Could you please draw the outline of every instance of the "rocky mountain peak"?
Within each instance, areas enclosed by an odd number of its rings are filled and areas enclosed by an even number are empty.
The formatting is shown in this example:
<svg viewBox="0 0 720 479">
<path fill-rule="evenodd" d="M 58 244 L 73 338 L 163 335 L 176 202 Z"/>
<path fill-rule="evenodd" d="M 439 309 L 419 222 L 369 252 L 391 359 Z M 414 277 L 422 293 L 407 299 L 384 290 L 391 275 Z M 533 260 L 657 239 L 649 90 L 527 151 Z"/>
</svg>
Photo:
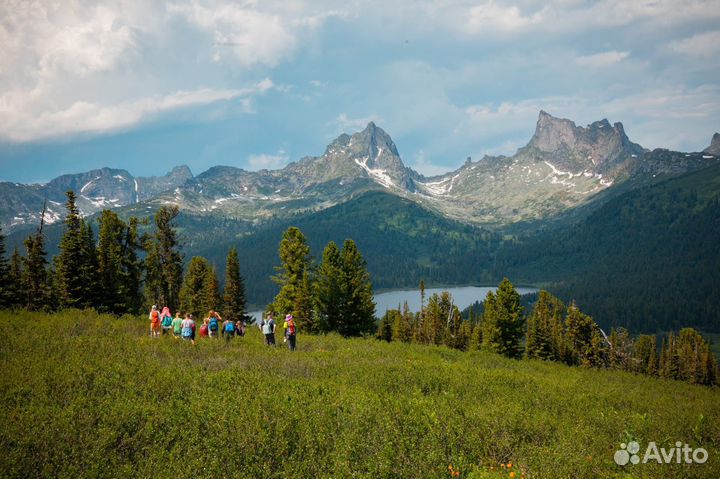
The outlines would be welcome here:
<svg viewBox="0 0 720 479">
<path fill-rule="evenodd" d="M 720 133 L 715 132 L 713 136 L 711 142 L 710 146 L 709 146 L 702 152 L 718 156 L 720 156 Z"/>
<path fill-rule="evenodd" d="M 641 146 L 631 142 L 625 133 L 623 125 L 618 122 L 612 125 L 605 119 L 591 123 L 586 127 L 577 126 L 573 121 L 555 117 L 544 111 L 540 111 L 535 132 L 528 146 L 532 147 L 561 161 L 563 165 L 578 171 L 585 169 L 596 171 L 605 171 L 619 161 L 630 156 L 643 154 L 644 150 Z"/>
</svg>

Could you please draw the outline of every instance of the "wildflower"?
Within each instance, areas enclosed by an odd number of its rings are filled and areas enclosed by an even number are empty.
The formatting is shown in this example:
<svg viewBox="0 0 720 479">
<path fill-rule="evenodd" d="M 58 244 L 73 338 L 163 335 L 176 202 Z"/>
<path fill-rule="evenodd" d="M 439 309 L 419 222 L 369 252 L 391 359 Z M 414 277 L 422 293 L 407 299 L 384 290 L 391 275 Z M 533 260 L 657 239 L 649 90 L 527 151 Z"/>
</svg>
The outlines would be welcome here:
<svg viewBox="0 0 720 479">
<path fill-rule="evenodd" d="M 511 471 L 509 475 L 510 478 L 514 478 L 516 474 L 514 471 Z"/>
<path fill-rule="evenodd" d="M 512 463 L 508 463 L 507 466 L 507 468 L 512 468 Z"/>
</svg>

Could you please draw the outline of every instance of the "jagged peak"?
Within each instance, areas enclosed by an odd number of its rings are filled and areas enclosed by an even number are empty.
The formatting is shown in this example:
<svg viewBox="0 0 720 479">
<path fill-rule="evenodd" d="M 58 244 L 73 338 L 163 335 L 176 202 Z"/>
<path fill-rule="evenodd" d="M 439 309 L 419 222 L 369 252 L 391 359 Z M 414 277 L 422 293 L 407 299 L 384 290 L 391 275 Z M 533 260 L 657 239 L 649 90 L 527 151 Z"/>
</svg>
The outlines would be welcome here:
<svg viewBox="0 0 720 479">
<path fill-rule="evenodd" d="M 713 136 L 710 144 L 703 152 L 715 155 L 720 155 L 720 133 L 716 132 Z"/>
</svg>

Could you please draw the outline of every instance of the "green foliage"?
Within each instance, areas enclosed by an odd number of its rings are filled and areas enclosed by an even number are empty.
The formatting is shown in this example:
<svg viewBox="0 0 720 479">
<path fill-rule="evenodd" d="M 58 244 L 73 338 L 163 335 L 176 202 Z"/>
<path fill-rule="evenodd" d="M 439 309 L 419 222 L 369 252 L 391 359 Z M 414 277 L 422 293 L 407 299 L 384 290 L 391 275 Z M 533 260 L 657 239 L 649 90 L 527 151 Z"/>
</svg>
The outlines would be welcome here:
<svg viewBox="0 0 720 479">
<path fill-rule="evenodd" d="M 2 233 L 2 229 L 0 227 L 0 309 L 9 307 L 13 302 L 14 293 L 13 292 L 12 279 L 10 276 L 10 264 L 6 255 L 5 244 L 5 237 Z"/>
<path fill-rule="evenodd" d="M 527 325 L 526 343 L 525 347 L 527 357 L 550 360 L 563 361 L 565 354 L 564 327 L 562 318 L 564 307 L 561 301 L 545 291 L 540 291 L 536 302 L 531 313 L 528 318 Z"/>
<path fill-rule="evenodd" d="M 512 360 L 482 351 L 465 353 L 450 349 L 362 339 L 344 339 L 335 334 L 298 336 L 298 351 L 265 347 L 256 327 L 227 346 L 221 341 L 199 340 L 197 346 L 167 338 L 147 338 L 145 318 L 104 316 L 90 311 L 69 310 L 55 315 L 0 312 L 0 322 L 8 328 L 0 350 L 0 401 L 4 406 L 0 421 L 0 477 L 144 477 L 205 478 L 229 477 L 298 478 L 444 478 L 451 465 L 462 477 L 510 477 L 496 472 L 511 461 L 513 471 L 531 478 L 641 477 L 646 478 L 704 478 L 720 476 L 720 404 L 717 390 L 623 372 L 569 367 L 548 361 Z M 646 464 L 621 468 L 613 462 L 613 453 L 629 435 L 669 448 L 679 439 L 708 450 L 707 464 Z"/>
<path fill-rule="evenodd" d="M 48 275 L 47 267 L 48 263 L 46 258 L 45 241 L 41 226 L 36 233 L 27 237 L 25 243 L 26 255 L 23 262 L 21 284 L 22 303 L 28 310 L 40 310 L 47 309 L 51 306 L 52 284 Z"/>
<path fill-rule="evenodd" d="M 147 252 L 146 263 L 145 296 L 148 303 L 168 306 L 172 311 L 176 310 L 179 304 L 179 294 L 182 283 L 183 257 L 179 250 L 175 221 L 179 213 L 178 206 L 164 207 L 159 209 L 154 218 L 155 224 L 155 231 L 145 242 L 145 248 Z"/>
<path fill-rule="evenodd" d="M 525 319 L 523 315 L 523 309 L 521 305 L 520 296 L 508 279 L 504 278 L 500 284 L 496 294 L 489 293 L 484 305 L 483 326 L 483 344 L 487 349 L 516 359 L 522 355 L 522 346 L 521 342 L 524 334 Z"/>
<path fill-rule="evenodd" d="M 245 290 L 244 281 L 240 273 L 240 265 L 236 247 L 231 247 L 228 253 L 226 261 L 225 280 L 225 284 L 223 296 L 224 306 L 224 318 L 234 321 L 244 317 L 246 305 Z"/>
<path fill-rule="evenodd" d="M 717 384 L 718 378 L 718 363 L 717 359 L 710 349 L 708 342 L 693 328 L 683 328 L 677 336 L 671 333 L 663 342 L 660 359 L 659 372 L 662 377 L 670 379 L 675 379 L 703 385 Z"/>
<path fill-rule="evenodd" d="M 335 242 L 330 241 L 325 248 L 322 255 L 322 260 L 317 270 L 315 286 L 314 290 L 315 294 L 315 306 L 318 318 L 318 322 L 312 325 L 311 332 L 337 330 L 338 324 L 341 314 L 341 303 L 342 299 L 341 282 L 342 266 L 340 256 L 340 251 Z"/>
<path fill-rule="evenodd" d="M 397 310 L 388 310 L 381 318 L 377 329 L 376 336 L 377 339 L 382 340 L 389 342 L 393 340 L 393 327 L 396 321 L 401 317 L 401 313 Z"/>
<path fill-rule="evenodd" d="M 283 315 L 289 313 L 295 317 L 300 328 L 310 319 L 306 316 L 301 317 L 301 313 L 298 309 L 298 300 L 307 293 L 300 291 L 304 284 L 303 280 L 306 272 L 310 266 L 310 250 L 305 237 L 298 227 L 290 227 L 283 233 L 279 248 L 279 254 L 281 266 L 277 267 L 278 274 L 273 279 L 281 288 L 270 307 L 272 311 Z"/>
<path fill-rule="evenodd" d="M 373 297 L 372 283 L 366 265 L 365 261 L 353 240 L 347 238 L 340 253 L 340 314 L 337 324 L 337 331 L 344 336 L 356 336 L 371 332 L 374 328 L 375 324 L 374 314 L 375 308 Z"/>
<path fill-rule="evenodd" d="M 218 308 L 220 299 L 216 274 L 214 269 L 204 257 L 193 257 L 190 262 L 180 293 L 180 310 L 185 313 L 191 313 L 196 318 L 204 317 L 210 310 L 214 310 Z M 160 304 L 161 309 L 164 305 Z"/>
</svg>

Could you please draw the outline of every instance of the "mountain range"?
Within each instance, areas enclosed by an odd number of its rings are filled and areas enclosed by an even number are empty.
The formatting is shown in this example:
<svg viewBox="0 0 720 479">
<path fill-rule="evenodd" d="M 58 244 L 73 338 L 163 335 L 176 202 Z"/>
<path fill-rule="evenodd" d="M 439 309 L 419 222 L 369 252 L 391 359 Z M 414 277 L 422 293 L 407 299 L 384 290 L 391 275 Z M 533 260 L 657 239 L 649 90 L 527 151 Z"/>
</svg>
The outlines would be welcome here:
<svg viewBox="0 0 720 479">
<path fill-rule="evenodd" d="M 458 169 L 440 176 L 426 177 L 405 166 L 391 137 L 371 121 L 364 130 L 351 135 L 342 134 L 329 145 L 321 156 L 306 157 L 279 170 L 248 171 L 230 166 L 215 166 L 195 177 L 187 166 L 178 166 L 162 177 L 136 177 L 126 170 L 107 168 L 58 177 L 43 186 L 0 182 L 0 223 L 6 232 L 38 225 L 44 201 L 47 200 L 45 222 L 51 224 L 62 218 L 65 192 L 72 188 L 78 195 L 78 205 L 83 214 L 89 216 L 105 208 L 121 209 L 125 214 L 146 215 L 164 204 L 178 204 L 186 215 L 237 221 L 244 233 L 264 222 L 318 211 L 346 201 L 366 191 L 381 190 L 403 197 L 443 216 L 471 224 L 499 228 L 561 218 L 580 207 L 611 196 L 606 193 L 692 171 L 716 162 L 720 153 L 720 136 L 716 133 L 710 146 L 704 152 L 684 153 L 660 149 L 650 151 L 629 140 L 621 123 L 611 124 L 605 119 L 583 127 L 540 111 L 534 136 L 512 156 L 487 156 L 477 161 L 468 160 Z"/>
</svg>

